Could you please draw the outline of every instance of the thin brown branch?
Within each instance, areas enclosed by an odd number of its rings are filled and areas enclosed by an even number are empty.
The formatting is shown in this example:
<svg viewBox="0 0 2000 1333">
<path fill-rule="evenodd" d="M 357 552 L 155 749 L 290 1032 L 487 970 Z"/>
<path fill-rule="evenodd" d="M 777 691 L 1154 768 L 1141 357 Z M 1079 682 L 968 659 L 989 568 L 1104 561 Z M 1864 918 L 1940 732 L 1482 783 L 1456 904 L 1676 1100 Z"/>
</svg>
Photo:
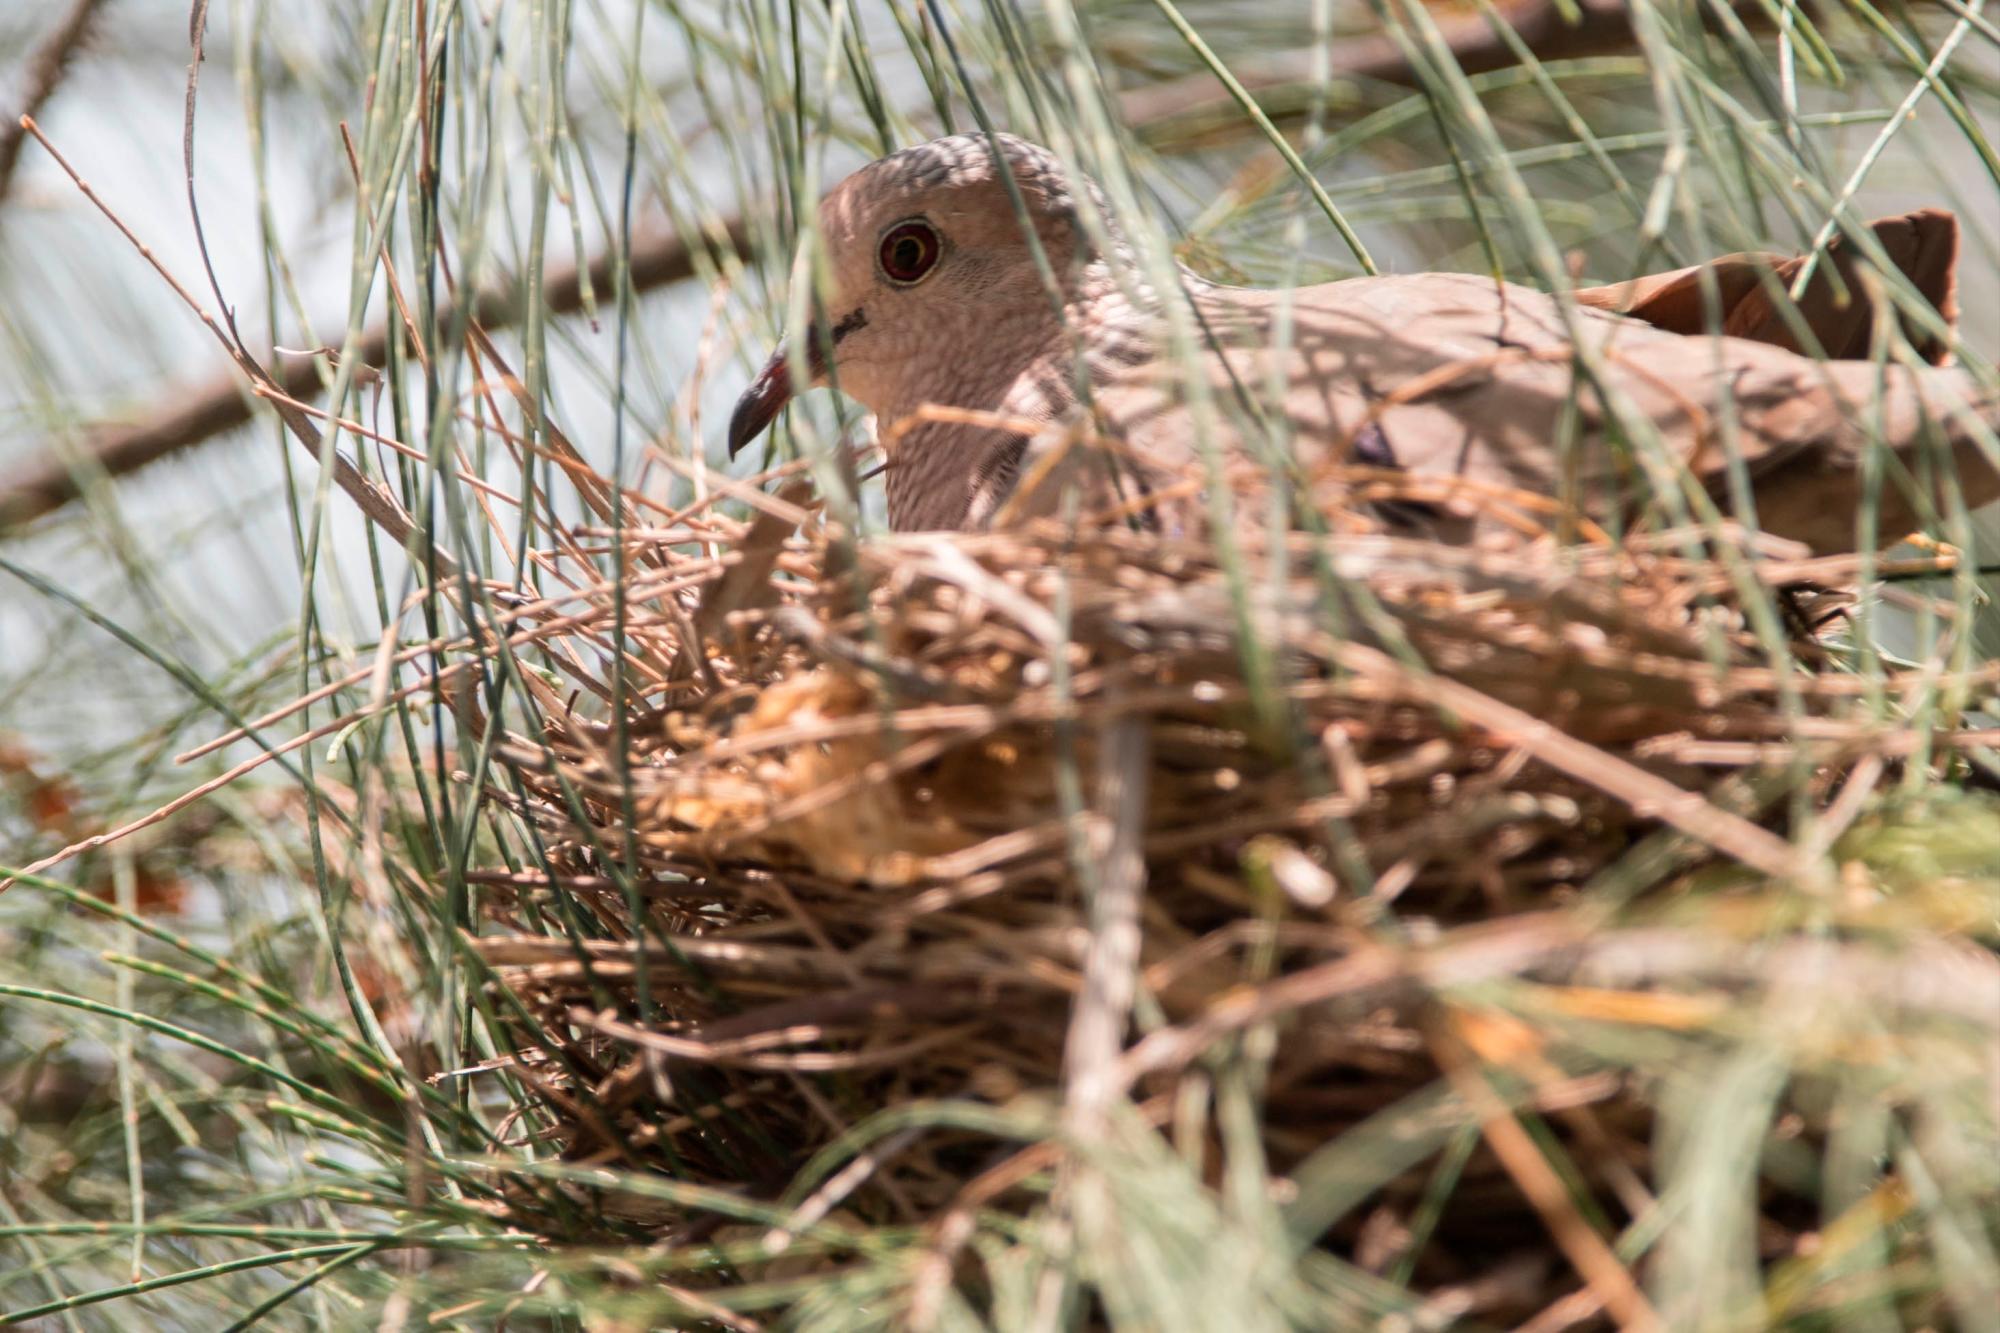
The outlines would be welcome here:
<svg viewBox="0 0 2000 1333">
<path fill-rule="evenodd" d="M 1571 60 L 1631 50 L 1636 39 L 1628 0 L 1575 0 L 1576 20 L 1564 17 L 1564 6 L 1544 0 L 1502 0 L 1498 8 L 1523 45 L 1540 61 Z M 1125 123 L 1176 137 L 1188 130 L 1242 122 L 1242 114 L 1211 74 L 1203 72 L 1129 91 L 1120 98 Z M 1326 54 L 1329 80 L 1405 88 L 1419 86 L 1419 76 L 1395 41 L 1386 32 L 1341 38 Z M 1460 68 L 1470 76 L 1520 64 L 1514 49 L 1476 8 L 1435 15 L 1434 21 Z M 1301 48 L 1246 60 L 1232 67 L 1231 73 L 1253 94 L 1312 83 L 1313 51 Z M 1736 16 L 1747 26 L 1768 27 L 1769 19 L 1761 5 L 1738 3 Z M 1274 116 L 1284 109 L 1266 107 Z"/>
<path fill-rule="evenodd" d="M 1637 1281 L 1600 1234 L 1583 1218 L 1563 1181 L 1521 1123 L 1477 1067 L 1461 1036 L 1453 1031 L 1448 1013 L 1431 1023 L 1431 1048 L 1454 1090 L 1477 1114 L 1485 1140 L 1524 1196 L 1541 1216 L 1554 1240 L 1598 1301 L 1617 1318 L 1618 1326 L 1629 1333 L 1648 1333 L 1661 1327 L 1660 1319 L 1640 1290 Z"/>
<path fill-rule="evenodd" d="M 127 424 L 106 424 L 88 430 L 73 450 L 88 461 L 80 468 L 52 450 L 32 458 L 0 479 L 0 532 L 31 520 L 78 499 L 90 475 L 120 476 L 226 432 L 251 420 L 254 396 L 238 374 L 227 373 L 206 384 L 173 395 Z M 629 260 L 632 289 L 642 292 L 685 279 L 696 271 L 696 252 L 679 233 L 663 231 L 635 240 Z M 520 281 L 512 276 L 482 289 L 473 308 L 476 320 L 488 330 L 516 325 L 527 309 Z M 270 373 L 285 397 L 302 401 L 317 397 L 323 389 L 314 359 L 294 356 L 274 363 Z M 544 308 L 554 316 L 582 310 L 583 275 L 576 266 L 554 270 L 544 281 Z M 368 366 L 384 362 L 393 329 L 385 323 L 367 330 L 352 353 Z M 608 253 L 595 256 L 587 267 L 593 289 L 606 290 L 612 285 L 616 256 Z M 739 254 L 748 252 L 748 228 L 740 219 L 725 225 L 722 242 Z M 457 317 L 452 308 L 439 311 L 440 326 Z"/>
<path fill-rule="evenodd" d="M 34 138 L 69 177 L 80 193 L 107 219 L 216 338 L 254 390 L 274 387 L 272 377 L 199 302 L 48 140 L 31 118 L 21 117 L 22 129 Z M 387 488 L 367 477 L 346 457 L 336 452 L 331 455 L 330 466 L 333 479 L 364 514 L 405 547 L 413 549 L 418 537 L 414 521 Z M 321 436 L 307 416 L 288 405 L 281 395 L 271 401 L 290 432 L 315 459 L 321 458 Z M 455 562 L 443 552 L 433 552 L 433 565 L 442 572 L 456 570 Z"/>
<path fill-rule="evenodd" d="M 88 39 L 105 0 L 75 0 L 67 13 L 46 36 L 27 63 L 26 93 L 20 105 L 0 128 L 0 201 L 6 198 L 27 137 L 21 118 L 36 117 L 56 92 L 83 43 Z"/>
</svg>

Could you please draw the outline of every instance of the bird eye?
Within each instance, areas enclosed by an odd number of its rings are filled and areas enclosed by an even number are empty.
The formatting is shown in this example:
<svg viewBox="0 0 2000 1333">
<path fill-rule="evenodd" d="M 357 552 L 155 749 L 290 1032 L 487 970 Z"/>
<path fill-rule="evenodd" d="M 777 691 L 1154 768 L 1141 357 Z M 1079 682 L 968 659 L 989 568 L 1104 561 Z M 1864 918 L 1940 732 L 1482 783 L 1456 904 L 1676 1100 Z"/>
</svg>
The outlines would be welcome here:
<svg viewBox="0 0 2000 1333">
<path fill-rule="evenodd" d="M 911 285 L 923 279 L 934 267 L 941 255 L 942 247 L 940 235 L 929 223 L 919 219 L 910 219 L 892 226 L 882 237 L 878 253 L 879 263 L 883 273 L 891 282 L 901 285 Z"/>
</svg>

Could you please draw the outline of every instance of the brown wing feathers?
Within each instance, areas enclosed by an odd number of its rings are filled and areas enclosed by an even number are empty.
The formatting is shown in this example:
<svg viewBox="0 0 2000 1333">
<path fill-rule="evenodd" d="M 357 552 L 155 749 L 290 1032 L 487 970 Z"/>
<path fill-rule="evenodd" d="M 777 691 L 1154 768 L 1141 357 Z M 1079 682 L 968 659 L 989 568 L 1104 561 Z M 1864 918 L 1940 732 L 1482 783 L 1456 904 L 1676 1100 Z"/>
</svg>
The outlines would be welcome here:
<svg viewBox="0 0 2000 1333">
<path fill-rule="evenodd" d="M 1772 289 L 1788 290 L 1807 260 L 1760 253 L 1729 255 L 1704 264 L 1617 284 L 1579 289 L 1573 294 L 1581 304 L 1634 317 L 1669 331 L 1693 336 L 1710 330 L 1804 352 Z M 1818 343 L 1817 353 L 1833 360 L 1868 359 L 1876 321 L 1875 295 L 1851 244 L 1836 236 L 1796 304 L 1798 315 Z M 1874 236 L 1893 263 L 1937 312 L 1946 327 L 1955 327 L 1958 314 L 1956 283 L 1959 231 L 1956 217 L 1942 210 L 1924 209 L 1872 223 Z M 1942 340 L 1899 312 L 1897 318 L 1920 355 L 1933 364 L 1945 365 L 1949 354 Z M 1703 283 L 1703 274 L 1712 274 L 1722 313 L 1719 325 L 1711 325 Z"/>
</svg>

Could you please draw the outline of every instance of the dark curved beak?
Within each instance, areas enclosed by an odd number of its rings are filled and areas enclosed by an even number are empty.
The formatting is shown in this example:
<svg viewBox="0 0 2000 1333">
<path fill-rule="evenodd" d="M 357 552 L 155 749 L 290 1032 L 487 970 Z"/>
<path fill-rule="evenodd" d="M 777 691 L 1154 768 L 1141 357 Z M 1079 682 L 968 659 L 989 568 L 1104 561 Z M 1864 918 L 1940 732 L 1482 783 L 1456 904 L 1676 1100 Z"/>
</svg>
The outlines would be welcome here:
<svg viewBox="0 0 2000 1333">
<path fill-rule="evenodd" d="M 761 435 L 792 397 L 792 375 L 784 353 L 781 349 L 772 355 L 756 378 L 739 399 L 732 413 L 728 428 L 727 441 L 729 456 L 733 458 L 747 445 Z"/>
<path fill-rule="evenodd" d="M 758 437 L 792 398 L 794 383 L 791 365 L 782 346 L 770 358 L 737 403 L 730 420 L 727 442 L 732 459 L 749 443 Z M 826 381 L 828 373 L 828 350 L 839 345 L 846 337 L 867 325 L 866 312 L 858 307 L 827 329 L 822 316 L 815 320 L 814 335 L 806 340 L 806 372 L 803 383 L 809 387 Z"/>
</svg>

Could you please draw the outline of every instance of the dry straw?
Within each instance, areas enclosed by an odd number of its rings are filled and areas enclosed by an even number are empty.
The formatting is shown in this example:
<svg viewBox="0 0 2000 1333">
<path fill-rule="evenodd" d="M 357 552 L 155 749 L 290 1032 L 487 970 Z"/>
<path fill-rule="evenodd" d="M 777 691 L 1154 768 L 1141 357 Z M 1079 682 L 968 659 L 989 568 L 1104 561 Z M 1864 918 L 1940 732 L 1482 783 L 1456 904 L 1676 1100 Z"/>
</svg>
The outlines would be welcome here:
<svg viewBox="0 0 2000 1333">
<path fill-rule="evenodd" d="M 275 1081 L 270 1112 L 375 1155 L 373 1177 L 327 1153 L 312 1196 L 397 1225 L 277 1256 L 330 1259 L 250 1312 L 246 1325 L 347 1261 L 404 1244 L 528 1256 L 452 1317 L 595 1319 L 637 1290 L 633 1322 L 755 1327 L 773 1309 L 796 1326 L 1352 1328 L 1974 1324 L 1994 1307 L 2000 1062 L 2000 813 L 1971 787 L 1994 771 L 1963 713 L 1992 694 L 2000 665 L 1969 667 L 1962 605 L 1924 605 L 1925 661 L 1887 668 L 1837 590 L 1950 569 L 1951 551 L 1927 560 L 1824 559 L 1731 530 L 1538 540 L 1548 501 L 1495 495 L 1525 539 L 1510 551 L 1461 550 L 1340 522 L 1332 533 L 1166 538 L 1115 519 L 973 536 L 856 536 L 828 522 L 794 467 L 748 482 L 705 473 L 694 505 L 674 510 L 591 468 L 549 420 L 535 370 L 546 316 L 701 270 L 706 254 L 661 238 L 553 281 L 538 305 L 469 290 L 442 307 L 382 261 L 414 357 L 460 358 L 472 390 L 446 403 L 498 457 L 480 480 L 457 442 L 394 439 L 344 416 L 363 363 L 402 345 L 393 322 L 354 337 L 323 411 L 312 366 L 267 372 L 227 318 L 204 318 L 263 400 L 427 577 L 392 595 L 377 657 L 190 753 L 250 738 L 263 750 L 160 810 L 26 866 L 21 882 L 77 903 L 35 872 L 155 823 L 262 764 L 446 712 L 428 756 L 377 750 L 350 790 L 304 764 L 324 924 L 357 1035 L 322 1041 L 317 1013 L 282 1030 L 325 1057 L 326 1088 L 126 1003 L 115 1013 Z M 1425 89 L 1394 115 L 1473 113 L 1512 172 L 1469 83 L 1414 56 L 1496 71 L 1520 58 L 1477 12 L 1445 43 L 1424 11 L 1396 5 L 1408 23 L 1353 51 L 1347 73 Z M 88 441 L 110 473 L 191 444 L 250 415 L 232 382 Z M 1585 56 L 1638 36 L 1662 79 L 1684 80 L 1653 7 L 1590 3 L 1524 31 L 1549 55 Z M 399 492 L 328 445 L 314 423 L 425 462 Z M 1324 479 L 1373 502 L 1464 502 L 1406 478 L 1337 467 Z M 67 464 L 23 472 L 0 511 L 37 515 L 78 491 Z M 259 1254 L 11 1312 L 30 1318 L 276 1258 Z M 223 956 L 184 986 L 244 1007 L 256 983 Z M 481 328 L 525 316 L 523 387 Z M 1215 134 L 1216 112 L 1174 97 L 1181 135 Z M 464 765 L 457 790 L 422 783 L 426 762 Z M 550 1290 L 590 1279 L 583 1315 Z M 741 221 L 712 229 L 718 249 L 751 239 Z M 10 1001 L 75 998 L 10 983 Z M 1751 5 L 1718 16 L 1801 23 Z"/>
<path fill-rule="evenodd" d="M 613 527 L 565 532 L 535 563 L 573 592 L 511 614 L 512 643 L 570 679 L 520 674 L 543 706 L 536 735 L 491 727 L 470 688 L 451 689 L 462 728 L 493 738 L 499 769 L 480 796 L 533 834 L 543 869 L 479 874 L 481 918 L 466 943 L 492 970 L 488 998 L 516 1046 L 538 1140 L 570 1162 L 657 1173 L 795 1207 L 791 1226 L 742 1234 L 766 1258 L 822 1219 L 928 1230 L 937 1258 L 920 1287 L 948 1281 L 974 1214 L 1084 1208 L 1093 1155 L 1150 1135 L 1211 1184 L 1251 1172 L 1302 1243 L 1376 1273 L 1400 1267 L 1433 1307 L 1506 1319 L 1599 1309 L 1637 1326 L 1656 1316 L 1609 1238 L 1658 1211 L 1673 1174 L 1656 1139 L 1678 1046 L 1694 1067 L 1743 1023 L 1769 1023 L 1803 1066 L 1838 1084 L 1843 1064 L 1991 1039 L 2000 1011 L 2000 966 L 1956 946 L 1992 878 L 1945 875 L 1900 898 L 1862 852 L 1883 821 L 1857 818 L 1919 739 L 1873 706 L 1920 689 L 1978 697 L 2000 668 L 1955 681 L 1917 670 L 1875 683 L 1835 669 L 1842 619 L 1813 604 L 1857 568 L 1727 533 L 1732 562 L 1688 557 L 1684 537 L 1483 553 L 1356 530 L 1251 548 L 1247 611 L 1209 544 L 1087 523 L 1004 535 L 838 538 L 791 488 L 746 524 L 703 509 L 622 517 L 624 599 L 593 565 Z M 624 1190 L 578 1190 L 610 1219 L 686 1243 L 713 1235 L 712 1215 Z M 1744 628 L 1743 567 L 1793 615 L 1788 662 Z M 1797 1201 L 1775 1191 L 1755 1212 L 1774 1259 L 1813 1228 Z M 1396 1143 L 1377 1184 L 1344 1196 L 1333 1163 L 1386 1135 Z M 1899 909 L 1931 921 L 1896 946 L 1797 925 L 1857 924 Z M 1217 1090 L 1254 1053 L 1249 1140 Z M 554 1230 L 546 1195 L 521 1188 L 508 1220 Z M 1350 1290 L 1353 1316 L 1399 1308 L 1407 1292 Z M 991 1106 L 1027 1143 L 940 1109 Z M 1989 737 L 1946 729 L 1928 738 L 1946 756 Z"/>
</svg>

